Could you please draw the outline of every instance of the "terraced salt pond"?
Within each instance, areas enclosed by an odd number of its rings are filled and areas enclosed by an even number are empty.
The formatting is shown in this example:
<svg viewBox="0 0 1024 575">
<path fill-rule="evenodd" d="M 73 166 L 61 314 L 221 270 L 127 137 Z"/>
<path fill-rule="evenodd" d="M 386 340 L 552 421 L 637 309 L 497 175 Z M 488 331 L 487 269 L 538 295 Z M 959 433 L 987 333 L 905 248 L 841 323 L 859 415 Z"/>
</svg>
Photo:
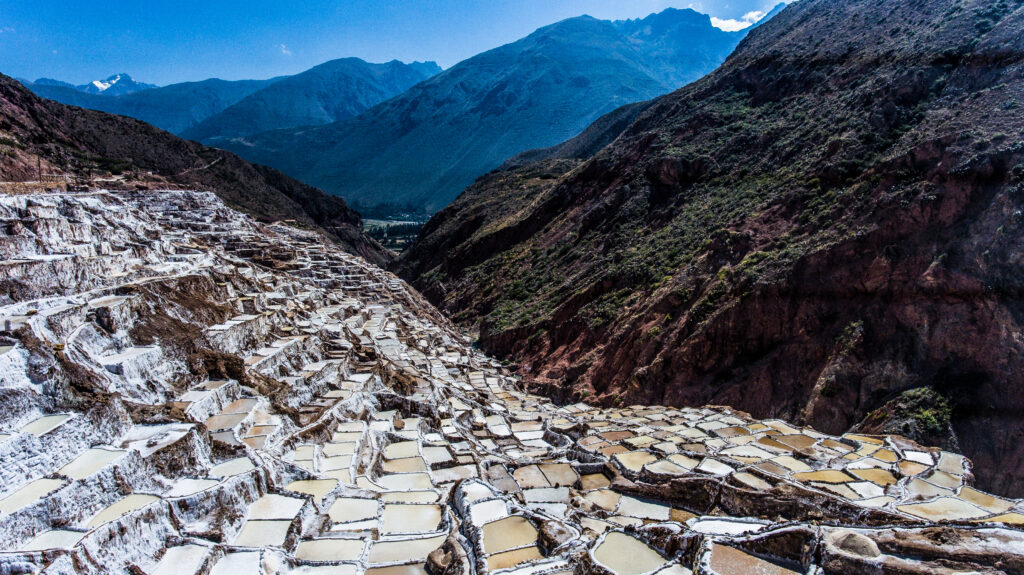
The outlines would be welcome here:
<svg viewBox="0 0 1024 575">
<path fill-rule="evenodd" d="M 692 407 L 559 405 L 529 393 L 501 363 L 485 356 L 401 281 L 305 231 L 254 222 L 200 192 L 106 193 L 0 198 L 0 217 L 17 224 L 10 261 L 37 261 L 40 283 L 75 269 L 83 288 L 0 307 L 0 323 L 56 339 L 31 347 L 10 332 L 0 342 L 2 364 L 25 372 L 30 361 L 60 376 L 39 385 L 24 373 L 3 373 L 2 387 L 16 408 L 0 418 L 0 573 L 337 575 L 567 575 L 571 573 L 698 575 L 859 573 L 990 572 L 993 565 L 1010 565 L 1024 554 L 1024 505 L 972 488 L 971 463 L 959 455 L 896 437 L 831 436 L 775 419 L 759 420 L 724 407 Z M 33 225 L 69 226 L 72 213 L 77 232 L 91 241 L 69 248 L 54 234 L 31 236 Z M 42 286 L 24 285 L 26 294 L 43 294 Z M 29 211 L 28 201 L 55 209 Z"/>
</svg>

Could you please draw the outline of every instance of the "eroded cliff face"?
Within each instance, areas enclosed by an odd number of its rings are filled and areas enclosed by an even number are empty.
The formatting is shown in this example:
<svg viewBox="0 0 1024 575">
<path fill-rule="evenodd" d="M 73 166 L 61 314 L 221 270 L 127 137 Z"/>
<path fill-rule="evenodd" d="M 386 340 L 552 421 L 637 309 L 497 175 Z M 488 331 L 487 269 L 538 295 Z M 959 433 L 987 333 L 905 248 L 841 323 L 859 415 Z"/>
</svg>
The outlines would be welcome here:
<svg viewBox="0 0 1024 575">
<path fill-rule="evenodd" d="M 836 433 L 853 428 L 895 432 L 961 449 L 975 460 L 980 485 L 1006 494 L 1023 494 L 1016 477 L 1024 468 L 1024 352 L 1020 243 L 1024 234 L 1024 70 L 1021 2 L 833 2 L 802 0 L 750 35 L 718 72 L 651 105 L 618 139 L 591 159 L 532 165 L 488 175 L 428 226 L 399 269 L 440 306 L 462 322 L 479 325 L 482 348 L 519 363 L 519 371 L 538 391 L 563 400 L 585 399 L 607 405 L 637 401 L 673 405 L 730 404 L 761 417 L 782 416 Z M 455 262 L 439 261 L 433 248 L 441 246 L 468 257 Z"/>
<path fill-rule="evenodd" d="M 720 406 L 691 407 L 559 405 L 524 390 L 520 379 L 472 345 L 407 283 L 305 230 L 259 223 L 227 207 L 210 192 L 159 190 L 0 196 L 0 369 L 0 574 L 257 575 L 359 574 L 646 575 L 1018 573 L 1024 569 L 1024 502 L 977 491 L 971 462 L 959 454 L 892 435 L 829 434 Z"/>
</svg>

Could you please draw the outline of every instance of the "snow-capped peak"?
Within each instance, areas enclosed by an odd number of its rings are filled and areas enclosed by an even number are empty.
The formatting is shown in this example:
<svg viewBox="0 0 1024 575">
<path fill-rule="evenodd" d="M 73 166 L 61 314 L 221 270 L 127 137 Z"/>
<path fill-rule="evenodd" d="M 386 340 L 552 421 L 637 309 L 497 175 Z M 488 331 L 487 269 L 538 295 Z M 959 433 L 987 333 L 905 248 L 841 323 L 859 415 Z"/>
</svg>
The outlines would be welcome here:
<svg viewBox="0 0 1024 575">
<path fill-rule="evenodd" d="M 137 82 L 128 74 L 121 73 L 113 75 L 103 80 L 96 80 L 80 88 L 81 90 L 96 94 L 124 94 L 154 87 L 153 85 L 145 84 Z"/>
</svg>

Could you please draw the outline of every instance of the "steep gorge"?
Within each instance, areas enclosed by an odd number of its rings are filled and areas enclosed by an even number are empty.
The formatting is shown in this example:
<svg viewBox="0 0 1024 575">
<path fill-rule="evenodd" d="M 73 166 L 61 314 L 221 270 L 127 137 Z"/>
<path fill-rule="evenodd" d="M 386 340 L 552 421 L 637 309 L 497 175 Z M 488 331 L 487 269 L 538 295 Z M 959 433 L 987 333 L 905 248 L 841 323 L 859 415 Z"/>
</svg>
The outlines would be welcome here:
<svg viewBox="0 0 1024 575">
<path fill-rule="evenodd" d="M 833 433 L 853 428 L 898 433 L 960 449 L 975 461 L 980 486 L 1010 495 L 1024 494 L 1014 475 L 1024 469 L 1024 306 L 1021 301 L 1024 170 L 1023 10 L 1020 1 L 801 0 L 749 35 L 718 72 L 652 103 L 615 141 L 588 160 L 569 157 L 500 170 L 481 179 L 427 225 L 416 246 L 404 255 L 398 270 L 459 321 L 479 327 L 482 348 L 514 360 L 533 387 L 557 398 L 606 404 L 731 405 L 760 417 L 785 416 Z"/>
</svg>

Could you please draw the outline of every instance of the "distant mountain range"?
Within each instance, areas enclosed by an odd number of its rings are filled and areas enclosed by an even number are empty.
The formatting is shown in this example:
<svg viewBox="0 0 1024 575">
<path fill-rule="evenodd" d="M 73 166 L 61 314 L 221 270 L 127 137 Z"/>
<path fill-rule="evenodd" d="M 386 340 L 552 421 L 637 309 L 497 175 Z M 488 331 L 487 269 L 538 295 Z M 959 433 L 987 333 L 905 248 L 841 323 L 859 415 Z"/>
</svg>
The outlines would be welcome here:
<svg viewBox="0 0 1024 575">
<path fill-rule="evenodd" d="M 117 96 L 85 93 L 68 84 L 52 81 L 28 83 L 27 87 L 39 96 L 69 105 L 131 117 L 144 121 L 162 129 L 178 134 L 229 107 L 249 95 L 275 82 L 277 78 L 269 80 L 228 81 L 213 79 L 197 82 L 180 83 Z"/>
<path fill-rule="evenodd" d="M 374 105 L 402 92 L 412 85 L 439 72 L 440 68 L 433 62 L 406 64 L 396 61 L 383 64 L 370 64 L 354 58 L 328 62 L 295 76 L 258 80 L 227 81 L 218 79 L 174 84 L 163 87 L 137 83 L 126 74 L 120 74 L 103 81 L 81 86 L 45 78 L 24 84 L 37 95 L 66 104 L 133 117 L 180 135 L 192 129 L 196 130 L 192 138 L 217 140 L 227 136 L 214 131 L 220 129 L 232 137 L 259 131 L 328 123 L 351 117 Z"/>
<path fill-rule="evenodd" d="M 726 32 L 714 27 L 709 16 L 690 10 L 670 9 L 643 19 L 611 22 L 583 16 L 542 28 L 523 39 L 469 59 L 354 118 L 311 129 L 280 130 L 225 141 L 207 136 L 202 141 L 229 149 L 250 160 L 267 164 L 360 205 L 401 204 L 435 210 L 445 206 L 477 177 L 494 168 L 513 155 L 531 149 L 555 145 L 575 135 L 603 115 L 620 106 L 664 94 L 706 75 L 724 61 L 748 31 Z"/>
<path fill-rule="evenodd" d="M 128 74 L 122 73 L 113 75 L 103 80 L 96 80 L 88 84 L 76 86 L 70 83 L 48 78 L 41 78 L 35 81 L 36 85 L 71 89 L 88 94 L 100 94 L 111 96 L 123 95 L 158 87 L 156 85 L 137 82 Z"/>
<path fill-rule="evenodd" d="M 125 73 L 82 87 L 44 78 L 26 85 L 38 95 L 67 104 L 134 117 L 187 138 L 233 151 L 252 161 L 262 163 L 363 206 L 397 205 L 433 211 L 445 206 L 478 177 L 524 151 L 553 146 L 576 135 L 600 117 L 624 105 L 644 101 L 672 91 L 715 70 L 750 30 L 729 33 L 713 26 L 710 16 L 690 10 L 669 9 L 642 19 L 606 22 L 585 15 L 547 26 L 518 41 L 472 57 L 443 72 L 434 62 L 372 64 L 355 58 L 333 60 L 291 77 L 233 82 L 214 79 L 155 88 L 138 83 Z"/>
</svg>

